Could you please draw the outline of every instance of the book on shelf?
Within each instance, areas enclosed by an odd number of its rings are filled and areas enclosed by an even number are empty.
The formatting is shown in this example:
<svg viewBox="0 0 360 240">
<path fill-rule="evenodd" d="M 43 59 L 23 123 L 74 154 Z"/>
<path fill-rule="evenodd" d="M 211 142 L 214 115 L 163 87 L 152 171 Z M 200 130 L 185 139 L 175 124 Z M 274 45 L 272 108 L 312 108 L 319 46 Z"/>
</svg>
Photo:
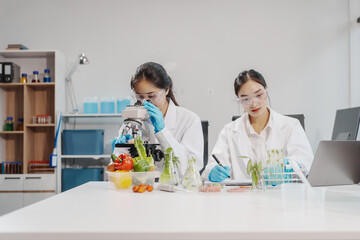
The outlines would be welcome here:
<svg viewBox="0 0 360 240">
<path fill-rule="evenodd" d="M 6 50 L 27 50 L 28 48 L 22 44 L 8 44 L 8 48 L 7 46 Z"/>
</svg>

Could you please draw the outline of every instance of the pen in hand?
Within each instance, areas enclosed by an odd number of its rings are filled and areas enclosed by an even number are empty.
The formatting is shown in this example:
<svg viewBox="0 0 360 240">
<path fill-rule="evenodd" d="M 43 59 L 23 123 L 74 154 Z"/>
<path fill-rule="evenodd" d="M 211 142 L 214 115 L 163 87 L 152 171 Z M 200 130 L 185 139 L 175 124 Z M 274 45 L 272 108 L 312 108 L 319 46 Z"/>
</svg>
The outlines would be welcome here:
<svg viewBox="0 0 360 240">
<path fill-rule="evenodd" d="M 217 163 L 219 165 L 224 168 L 224 167 L 219 160 L 215 155 L 216 154 L 212 154 L 213 157 Z M 230 178 L 230 176 L 227 177 Z"/>
</svg>

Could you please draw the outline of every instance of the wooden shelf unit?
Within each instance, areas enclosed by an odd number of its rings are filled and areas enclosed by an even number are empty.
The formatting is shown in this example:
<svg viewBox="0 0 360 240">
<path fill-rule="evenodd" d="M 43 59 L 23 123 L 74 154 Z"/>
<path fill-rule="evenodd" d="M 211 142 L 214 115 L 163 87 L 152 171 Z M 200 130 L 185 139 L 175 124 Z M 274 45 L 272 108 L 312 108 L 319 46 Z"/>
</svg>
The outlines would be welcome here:
<svg viewBox="0 0 360 240">
<path fill-rule="evenodd" d="M 20 83 L 13 83 L 9 84 L 7 83 L 0 83 L 0 88 L 5 90 L 10 89 L 23 88 L 24 84 Z"/>
<path fill-rule="evenodd" d="M 26 124 L 26 127 L 35 128 L 51 127 L 55 127 L 55 124 L 53 123 L 49 124 Z"/>
<path fill-rule="evenodd" d="M 28 172 L 28 166 L 30 161 L 49 161 L 49 158 L 52 153 L 54 146 L 54 140 L 55 136 L 54 131 L 54 127 L 46 128 L 35 128 L 25 127 L 25 139 L 24 150 L 25 154 L 23 160 L 24 167 L 24 171 Z"/>
<path fill-rule="evenodd" d="M 28 166 L 30 161 L 49 161 L 49 158 L 52 153 L 54 145 L 55 131 L 56 111 L 64 111 L 65 101 L 64 102 L 65 90 L 64 78 L 65 74 L 65 60 L 63 54 L 55 50 L 7 50 L 5 51 L 0 51 L 0 62 L 13 62 L 19 65 L 22 73 L 28 73 L 28 83 L 0 83 L 0 110 L 1 130 L 2 130 L 5 118 L 9 116 L 13 117 L 14 123 L 14 130 L 18 127 L 18 118 L 23 118 L 24 130 L 22 131 L 0 131 L 0 162 L 7 162 L 11 161 L 22 162 L 23 166 L 23 174 L 28 174 Z M 48 83 L 31 83 L 33 75 L 33 71 L 37 70 L 40 74 L 40 79 L 42 82 L 43 73 L 46 68 L 50 69 L 50 75 L 52 82 Z M 34 124 L 32 118 L 37 115 L 47 115 L 51 116 L 51 123 L 45 124 Z"/>
<path fill-rule="evenodd" d="M 27 85 L 25 92 L 25 111 L 24 115 L 25 115 L 24 123 L 25 125 L 33 123 L 33 116 L 40 115 L 47 115 L 51 116 L 53 124 L 55 117 L 55 85 L 45 86 L 39 86 Z"/>
<path fill-rule="evenodd" d="M 11 135 L 22 134 L 25 132 L 23 131 L 0 131 L 0 136 L 5 135 L 6 136 L 7 135 Z"/>
<path fill-rule="evenodd" d="M 1 151 L 2 156 L 4 160 L 4 161 L 1 162 L 22 162 L 23 157 L 24 153 L 23 147 L 24 141 L 24 132 L 22 131 L 16 131 L 12 132 L 8 131 L 10 132 L 1 132 L 0 135 L 0 139 L 5 143 L 3 143 L 5 150 L 6 151 Z"/>
</svg>

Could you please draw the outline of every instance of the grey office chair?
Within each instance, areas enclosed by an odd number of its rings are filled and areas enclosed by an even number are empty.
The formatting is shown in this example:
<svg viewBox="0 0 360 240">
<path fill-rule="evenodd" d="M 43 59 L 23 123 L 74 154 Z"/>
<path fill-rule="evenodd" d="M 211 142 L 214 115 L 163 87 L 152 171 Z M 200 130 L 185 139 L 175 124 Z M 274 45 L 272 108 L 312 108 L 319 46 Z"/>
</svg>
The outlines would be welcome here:
<svg viewBox="0 0 360 240">
<path fill-rule="evenodd" d="M 304 114 L 292 114 L 288 115 L 284 115 L 287 116 L 292 117 L 298 119 L 300 122 L 304 130 L 305 130 L 305 118 Z M 232 121 L 233 121 L 240 117 L 241 116 L 232 116 Z"/>
<path fill-rule="evenodd" d="M 304 130 L 305 130 L 305 118 L 304 114 L 291 114 L 287 115 L 284 116 L 287 116 L 292 117 L 298 119 L 300 122 Z"/>
<path fill-rule="evenodd" d="M 206 166 L 208 162 L 208 130 L 209 122 L 204 120 L 205 121 L 201 121 L 203 133 L 204 141 L 204 153 L 203 164 L 203 168 L 199 171 L 201 175 L 203 171 L 204 171 Z"/>
<path fill-rule="evenodd" d="M 342 141 L 356 140 L 357 138 L 359 128 L 360 118 L 360 107 L 356 107 L 354 108 L 350 108 L 337 110 L 334 125 L 332 136 L 331 140 Z"/>
</svg>

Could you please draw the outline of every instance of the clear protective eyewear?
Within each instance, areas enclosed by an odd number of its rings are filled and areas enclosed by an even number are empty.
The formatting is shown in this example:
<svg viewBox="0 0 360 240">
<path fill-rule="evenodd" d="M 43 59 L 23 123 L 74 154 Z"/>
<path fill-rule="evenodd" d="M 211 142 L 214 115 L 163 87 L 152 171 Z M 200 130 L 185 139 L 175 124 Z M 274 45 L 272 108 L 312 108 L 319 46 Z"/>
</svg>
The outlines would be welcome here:
<svg viewBox="0 0 360 240">
<path fill-rule="evenodd" d="M 237 98 L 237 101 L 243 105 L 244 106 L 251 106 L 253 102 L 256 103 L 261 103 L 266 100 L 267 96 L 267 94 L 266 90 L 265 90 L 255 94 L 244 97 Z"/>
<path fill-rule="evenodd" d="M 152 103 L 157 102 L 162 98 L 165 93 L 165 89 L 163 89 L 157 92 L 151 93 L 147 93 L 141 94 L 137 93 L 134 91 L 132 91 L 132 95 L 135 100 L 140 100 L 141 102 L 145 100 L 151 100 Z"/>
</svg>

